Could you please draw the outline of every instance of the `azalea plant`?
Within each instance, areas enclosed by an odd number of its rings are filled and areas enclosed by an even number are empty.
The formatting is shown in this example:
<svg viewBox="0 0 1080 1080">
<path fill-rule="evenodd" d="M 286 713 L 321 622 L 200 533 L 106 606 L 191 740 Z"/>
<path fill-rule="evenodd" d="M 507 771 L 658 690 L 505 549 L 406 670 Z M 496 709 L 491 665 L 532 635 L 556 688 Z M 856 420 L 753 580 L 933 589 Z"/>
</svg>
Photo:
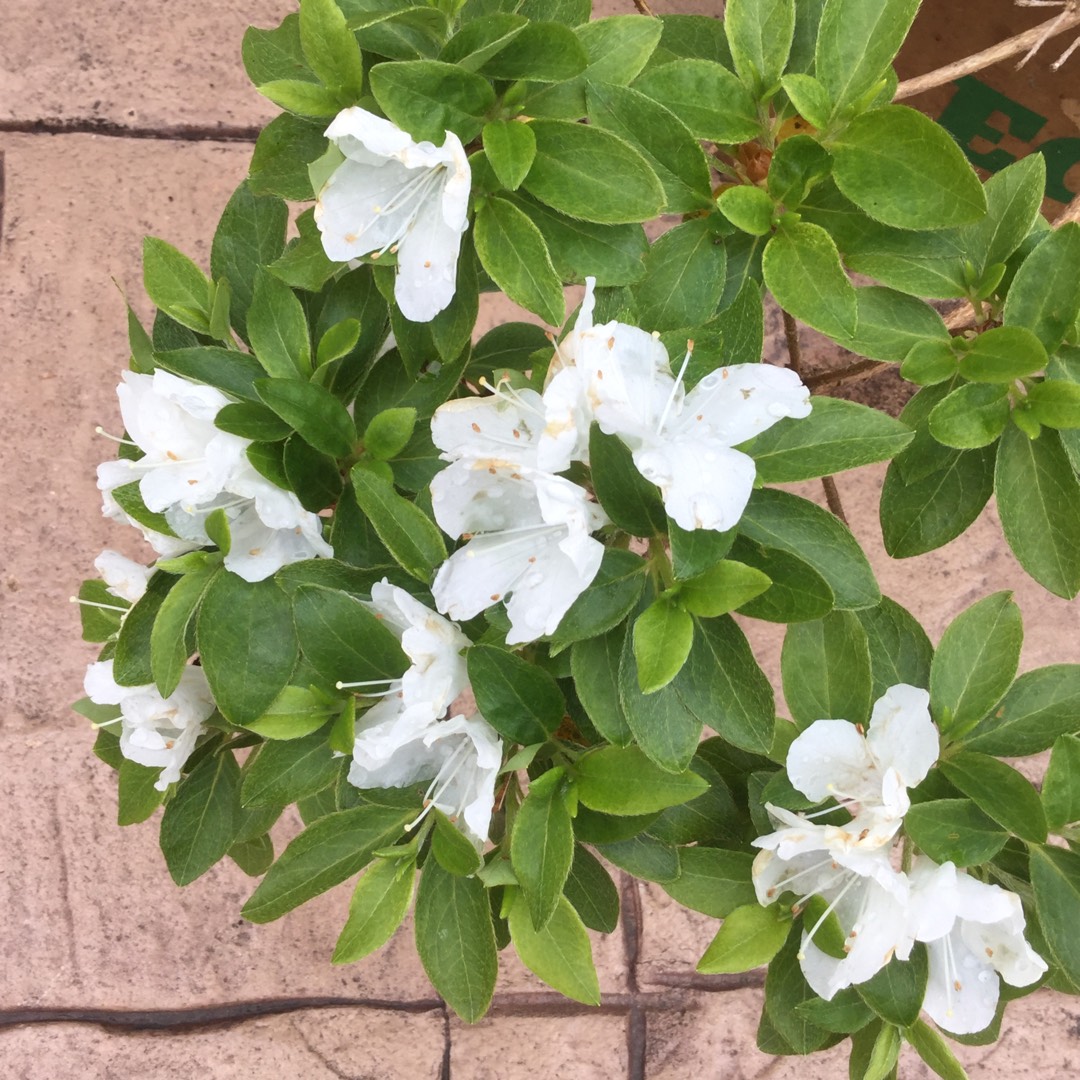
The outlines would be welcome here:
<svg viewBox="0 0 1080 1080">
<path fill-rule="evenodd" d="M 912 615 L 882 592 L 843 516 L 833 474 L 890 460 L 880 505 L 886 548 L 898 559 L 933 550 L 962 534 L 995 493 L 1006 540 L 1026 573 L 1059 597 L 1080 591 L 1080 223 L 1052 228 L 1041 215 L 1045 167 L 1037 154 L 981 182 L 944 129 L 894 99 L 893 63 L 919 0 L 728 0 L 725 19 L 627 14 L 590 21 L 590 0 L 305 0 L 277 28 L 247 32 L 243 60 L 256 87 L 285 111 L 267 126 L 214 234 L 209 275 L 161 238 L 145 241 L 144 283 L 157 312 L 150 332 L 129 314 L 131 361 L 119 387 L 119 455 L 97 469 L 106 516 L 139 529 L 158 557 L 148 566 L 106 550 L 80 593 L 85 639 L 103 644 L 77 707 L 97 728 L 96 754 L 118 771 L 120 825 L 160 815 L 160 843 L 172 879 L 185 886 L 226 856 L 260 881 L 242 913 L 256 924 L 281 917 L 323 891 L 350 882 L 352 901 L 332 961 L 351 964 L 383 945 L 413 909 L 417 952 L 438 993 L 467 1021 L 489 1008 L 504 947 L 553 988 L 588 1004 L 601 1000 L 588 929 L 611 934 L 620 916 L 612 869 L 658 884 L 677 902 L 721 921 L 698 966 L 706 974 L 767 968 L 759 1047 L 775 1054 L 808 1054 L 850 1038 L 852 1077 L 891 1077 L 905 1041 L 943 1078 L 964 1075 L 947 1041 L 993 1042 L 1007 1001 L 1045 984 L 1075 994 L 1080 983 L 1080 664 L 1017 673 L 1023 626 L 1008 592 L 984 597 L 956 618 L 935 648 Z M 893 364 L 914 393 L 901 417 L 810 390 L 841 382 L 851 367 L 813 379 L 800 368 L 799 322 L 860 357 L 854 369 Z M 758 621 L 783 624 L 784 716 L 746 638 Z M 787 367 L 761 362 L 765 295 L 783 309 L 791 352 Z M 482 295 L 499 292 L 536 317 L 475 334 Z M 824 478 L 832 513 L 776 484 Z M 1010 761 L 1051 751 L 1040 791 Z M 278 851 L 273 826 L 293 806 L 304 828 Z M 948 326 L 929 299 L 965 303 Z M 663 215 L 668 228 L 650 243 L 641 224 Z"/>
</svg>

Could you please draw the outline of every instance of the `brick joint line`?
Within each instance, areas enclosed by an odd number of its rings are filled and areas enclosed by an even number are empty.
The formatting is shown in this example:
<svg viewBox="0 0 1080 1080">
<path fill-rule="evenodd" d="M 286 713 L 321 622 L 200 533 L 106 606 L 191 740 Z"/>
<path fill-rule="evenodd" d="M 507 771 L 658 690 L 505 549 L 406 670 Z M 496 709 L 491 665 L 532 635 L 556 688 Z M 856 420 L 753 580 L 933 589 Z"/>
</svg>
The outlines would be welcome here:
<svg viewBox="0 0 1080 1080">
<path fill-rule="evenodd" d="M 0 119 L 0 134 L 57 135 L 85 134 L 116 138 L 146 140 L 197 142 L 254 143 L 263 128 L 256 126 L 224 125 L 190 125 L 184 124 L 168 127 L 147 127 L 131 126 L 104 119 L 47 117 L 31 120 Z"/>
</svg>

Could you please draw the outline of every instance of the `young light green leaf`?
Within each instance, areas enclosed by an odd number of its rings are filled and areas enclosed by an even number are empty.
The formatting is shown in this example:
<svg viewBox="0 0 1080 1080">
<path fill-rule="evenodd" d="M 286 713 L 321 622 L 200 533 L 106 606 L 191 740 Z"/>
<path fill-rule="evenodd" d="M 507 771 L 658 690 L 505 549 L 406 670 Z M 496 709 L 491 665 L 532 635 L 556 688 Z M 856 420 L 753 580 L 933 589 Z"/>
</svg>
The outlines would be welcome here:
<svg viewBox="0 0 1080 1080">
<path fill-rule="evenodd" d="M 708 974 L 741 973 L 767 964 L 783 947 L 791 930 L 791 920 L 788 912 L 775 905 L 766 908 L 754 903 L 737 908 L 725 917 L 723 924 L 696 966 L 697 971 Z"/>
<path fill-rule="evenodd" d="M 931 435 L 943 445 L 960 449 L 974 449 L 989 445 L 999 438 L 1009 421 L 1010 410 L 1007 385 L 999 383 L 970 382 L 961 385 L 936 405 L 930 415 L 928 423 Z"/>
<path fill-rule="evenodd" d="M 936 1030 L 919 1018 L 904 1031 L 905 1038 L 915 1049 L 921 1059 L 943 1080 L 968 1080 L 968 1075 L 946 1042 Z"/>
<path fill-rule="evenodd" d="M 239 823 L 239 800 L 240 770 L 231 751 L 225 751 L 205 757 L 179 786 L 175 796 L 167 806 L 161 822 L 160 844 L 171 876 L 177 885 L 186 885 L 198 878 L 223 857 L 234 842 Z"/>
<path fill-rule="evenodd" d="M 412 900 L 416 866 L 410 861 L 403 862 L 386 859 L 375 861 L 363 874 L 358 882 L 350 902 L 348 918 L 337 941 L 332 958 L 334 964 L 353 963 L 370 954 L 387 942 L 404 919 Z"/>
<path fill-rule="evenodd" d="M 417 417 L 416 408 L 402 407 L 384 410 L 373 417 L 366 427 L 362 440 L 366 451 L 377 460 L 389 460 L 394 458 L 405 449 L 413 435 Z"/>
<path fill-rule="evenodd" d="M 483 128 L 483 145 L 489 162 L 503 186 L 509 190 L 514 190 L 519 187 L 531 167 L 536 151 L 536 139 L 529 125 L 512 121 L 492 121 Z"/>
<path fill-rule="evenodd" d="M 784 70 L 793 39 L 795 20 L 796 0 L 732 0 L 725 9 L 724 27 L 736 70 L 743 82 L 752 87 L 756 98 L 763 98 L 777 85 Z"/>
<path fill-rule="evenodd" d="M 873 218 L 901 229 L 942 229 L 977 221 L 986 212 L 986 201 L 982 186 L 957 144 L 947 132 L 924 115 L 904 106 L 888 105 L 858 116 L 831 145 L 834 159 L 833 176 L 840 191 Z"/>
<path fill-rule="evenodd" d="M 651 694 L 665 686 L 679 673 L 689 654 L 693 642 L 694 624 L 690 614 L 665 599 L 659 599 L 638 616 L 633 627 L 633 648 L 639 685 L 643 694 Z"/>
<path fill-rule="evenodd" d="M 325 726 L 328 718 L 323 699 L 306 688 L 298 686 L 285 686 L 260 717 L 245 723 L 245 727 L 267 739 L 278 740 L 299 739 Z"/>
<path fill-rule="evenodd" d="M 624 748 L 608 746 L 590 752 L 579 759 L 575 771 L 575 789 L 583 804 L 594 810 L 621 816 L 641 815 L 684 803 L 704 793 L 709 784 L 698 774 L 688 770 L 676 775 L 661 768 L 648 759 L 639 747 Z"/>
<path fill-rule="evenodd" d="M 856 292 L 842 265 L 833 239 L 822 227 L 807 222 L 801 222 L 783 228 L 770 239 L 764 251 L 763 270 L 765 283 L 783 309 L 814 328 L 830 336 L 843 338 L 855 334 L 858 314 Z"/>
<path fill-rule="evenodd" d="M 756 236 L 767 236 L 773 230 L 773 220 L 776 214 L 776 205 L 768 193 L 762 189 L 751 185 L 737 185 L 724 190 L 716 200 L 718 209 L 730 222 L 743 231 Z"/>
<path fill-rule="evenodd" d="M 470 839 L 444 814 L 436 808 L 431 811 L 435 824 L 431 837 L 431 853 L 441 866 L 448 872 L 457 876 L 468 877 L 476 873 L 483 864 L 482 858 Z"/>
<path fill-rule="evenodd" d="M 355 37 L 348 27 L 342 10 L 334 0 L 304 0 L 299 13 L 300 40 L 304 55 L 312 70 L 324 84 L 359 100 L 363 90 L 364 72 L 359 46 Z"/>
<path fill-rule="evenodd" d="M 510 935 L 516 951 L 523 964 L 543 981 L 566 997 L 591 1005 L 600 1004 L 600 988 L 593 961 L 590 939 L 580 917 L 565 897 L 560 897 L 554 913 L 543 929 L 536 931 L 527 906 L 520 895 L 510 909 L 509 920 Z"/>
<path fill-rule="evenodd" d="M 975 382 L 994 383 L 1009 383 L 1017 378 L 1043 370 L 1048 362 L 1047 352 L 1038 337 L 1024 326 L 1003 326 L 988 330 L 975 338 L 968 351 L 959 356 L 959 370 L 964 377 Z"/>
<path fill-rule="evenodd" d="M 770 588 L 772 581 L 760 570 L 734 560 L 726 559 L 701 575 L 686 582 L 679 589 L 676 602 L 687 611 L 696 616 L 711 618 L 726 614 L 741 607 Z"/>
</svg>

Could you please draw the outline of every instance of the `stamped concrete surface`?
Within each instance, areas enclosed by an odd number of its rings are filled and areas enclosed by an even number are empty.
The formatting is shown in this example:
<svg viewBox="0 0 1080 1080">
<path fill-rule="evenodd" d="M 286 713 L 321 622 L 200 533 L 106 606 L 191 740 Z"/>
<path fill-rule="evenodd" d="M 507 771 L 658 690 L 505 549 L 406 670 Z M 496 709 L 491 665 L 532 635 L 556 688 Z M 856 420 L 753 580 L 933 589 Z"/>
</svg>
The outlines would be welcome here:
<svg viewBox="0 0 1080 1080">
<path fill-rule="evenodd" d="M 253 883 L 229 862 L 182 891 L 172 886 L 156 843 L 155 821 L 122 830 L 115 823 L 115 778 L 90 752 L 92 732 L 68 710 L 96 648 L 80 643 L 77 613 L 67 601 L 102 546 L 145 557 L 132 533 L 101 519 L 92 468 L 112 450 L 92 429 L 118 427 L 114 388 L 127 357 L 123 294 L 145 315 L 140 283 L 140 242 L 147 232 L 165 238 L 206 266 L 214 222 L 246 167 L 250 146 L 210 137 L 224 124 L 233 139 L 274 112 L 247 84 L 237 54 L 246 24 L 274 25 L 286 11 L 285 0 L 240 0 L 184 6 L 99 0 L 74 10 L 56 0 L 8 0 L 0 62 L 0 344 L 4 365 L 4 437 L 0 445 L 0 495 L 11 533 L 0 555 L 0 911 L 0 1078 L 18 1080 L 237 1077 L 391 1080 L 516 1080 L 535 1077 L 742 1080 L 830 1080 L 847 1075 L 839 1050 L 812 1062 L 768 1059 L 753 1047 L 761 990 L 727 988 L 692 971 L 717 922 L 677 907 L 658 886 L 623 887 L 625 925 L 608 938 L 594 937 L 605 1003 L 596 1011 L 556 999 L 506 951 L 496 1004 L 488 1018 L 471 1028 L 448 1016 L 423 976 L 407 926 L 387 947 L 361 964 L 336 969 L 327 962 L 349 900 L 344 887 L 267 926 L 248 925 L 237 914 Z M 1006 549 L 992 507 L 962 539 L 931 555 L 896 564 L 883 553 L 875 513 L 883 470 L 865 469 L 839 479 L 845 508 L 887 591 L 917 614 L 935 640 L 955 613 L 994 589 L 1014 588 L 1026 622 L 1024 667 L 1077 659 L 1080 606 L 1052 598 L 1024 576 Z M 1067 1077 L 1080 1070 L 1080 1003 L 1046 991 L 1011 1006 L 997 1047 L 960 1049 L 973 1078 Z M 750 628 L 760 659 L 776 682 L 780 634 L 757 623 Z M 653 11 L 718 14 L 718 1 L 652 0 Z M 37 121 L 63 121 L 83 133 L 105 125 L 114 135 L 33 133 Z M 632 0 L 603 0 L 597 14 L 633 11 Z M 919 1062 L 905 1060 L 902 1078 L 929 1076 Z M 275 833 L 284 842 L 300 825 L 287 815 Z M 795 490 L 823 502 L 816 483 Z M 514 314 L 486 310 L 492 322 Z"/>
</svg>

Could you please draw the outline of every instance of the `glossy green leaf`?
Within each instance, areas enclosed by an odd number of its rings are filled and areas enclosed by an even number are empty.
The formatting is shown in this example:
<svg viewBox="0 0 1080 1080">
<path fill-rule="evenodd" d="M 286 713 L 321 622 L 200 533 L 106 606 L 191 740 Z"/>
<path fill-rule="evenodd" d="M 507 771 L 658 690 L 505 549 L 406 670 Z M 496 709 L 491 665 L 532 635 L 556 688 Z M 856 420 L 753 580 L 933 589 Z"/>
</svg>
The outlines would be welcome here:
<svg viewBox="0 0 1080 1080">
<path fill-rule="evenodd" d="M 1038 337 L 1049 355 L 1056 351 L 1080 315 L 1080 223 L 1070 222 L 1053 231 L 1024 260 L 1011 284 L 1002 315 L 1006 327 L 1025 327 Z"/>
<path fill-rule="evenodd" d="M 1076 933 L 1076 912 L 1080 903 L 1080 853 L 1051 846 L 1037 847 L 1031 849 L 1030 869 L 1036 909 L 1040 925 L 1054 959 L 1071 982 L 1080 984 L 1080 938 Z"/>
<path fill-rule="evenodd" d="M 699 846 L 680 849 L 681 872 L 676 880 L 662 884 L 664 890 L 678 902 L 684 906 L 715 918 L 723 918 L 739 907 L 756 903 L 751 874 L 753 857 L 749 852 Z"/>
<path fill-rule="evenodd" d="M 170 875 L 176 884 L 182 886 L 191 883 L 222 858 L 233 844 L 239 823 L 239 798 L 240 772 L 232 752 L 224 751 L 204 758 L 181 784 L 167 806 L 161 821 L 160 843 Z"/>
<path fill-rule="evenodd" d="M 276 378 L 256 381 L 255 388 L 262 401 L 280 417 L 293 426 L 312 447 L 334 458 L 346 457 L 352 453 L 356 442 L 356 430 L 352 418 L 342 403 L 321 386 L 296 380 Z"/>
<path fill-rule="evenodd" d="M 209 333 L 209 281 L 201 269 L 192 261 L 167 242 L 154 237 L 146 237 L 143 242 L 143 281 L 147 294 L 156 306 L 177 322 L 199 333 Z"/>
<path fill-rule="evenodd" d="M 905 609 L 888 597 L 883 597 L 878 607 L 861 609 L 856 613 L 867 635 L 873 685 L 872 696 L 876 701 L 889 687 L 902 683 L 918 687 L 929 687 L 932 660 L 934 653 L 933 647 L 926 633 L 914 617 Z"/>
<path fill-rule="evenodd" d="M 796 0 L 733 0 L 725 9 L 724 27 L 737 73 L 746 84 L 754 87 L 755 97 L 762 98 L 778 83 L 784 70 L 793 39 L 795 20 Z"/>
<path fill-rule="evenodd" d="M 162 770 L 141 765 L 130 759 L 122 758 L 118 774 L 118 803 L 117 824 L 121 826 L 140 823 L 148 819 L 161 804 L 165 796 L 165 792 L 157 790 L 156 785 Z"/>
<path fill-rule="evenodd" d="M 994 383 L 1009 383 L 1017 378 L 1040 371 L 1046 367 L 1048 357 L 1045 349 L 1037 336 L 1024 326 L 1004 326 L 990 329 L 975 338 L 969 350 L 959 357 L 959 371 L 966 378 L 975 382 Z"/>
<path fill-rule="evenodd" d="M 905 1038 L 915 1049 L 921 1059 L 943 1080 L 968 1080 L 968 1075 L 943 1037 L 933 1028 L 919 1018 L 904 1031 Z"/>
<path fill-rule="evenodd" d="M 561 621 L 551 640 L 551 651 L 554 656 L 573 643 L 605 633 L 620 623 L 636 605 L 645 583 L 647 564 L 640 556 L 617 548 L 609 548 L 604 553 L 600 568 L 589 587 L 575 600 Z"/>
<path fill-rule="evenodd" d="M 387 942 L 404 919 L 412 900 L 415 875 L 415 868 L 413 862 L 382 859 L 374 862 L 363 874 L 357 884 L 350 902 L 348 918 L 337 941 L 332 958 L 334 964 L 353 963 L 370 954 Z"/>
<path fill-rule="evenodd" d="M 650 694 L 667 685 L 678 674 L 686 660 L 693 642 L 694 630 L 693 619 L 687 611 L 664 599 L 659 599 L 638 616 L 633 625 L 633 647 L 639 685 L 643 693 Z"/>
<path fill-rule="evenodd" d="M 511 741 L 527 745 L 545 741 L 561 724 L 565 711 L 565 700 L 554 679 L 543 669 L 510 652 L 494 646 L 475 645 L 466 654 L 469 678 L 480 713 L 498 732 Z"/>
<path fill-rule="evenodd" d="M 543 981 L 566 997 L 591 1005 L 600 1004 L 599 984 L 593 961 L 590 939 L 583 923 L 569 901 L 561 897 L 551 918 L 540 931 L 535 928 L 527 906 L 519 895 L 509 912 L 510 935 L 516 952 L 524 965 Z"/>
<path fill-rule="evenodd" d="M 192 622 L 206 592 L 218 571 L 216 566 L 184 575 L 166 595 L 155 617 L 150 637 L 150 661 L 155 683 L 162 697 L 169 698 L 178 686 L 193 649 Z"/>
<path fill-rule="evenodd" d="M 613 932 L 618 923 L 620 906 L 618 890 L 610 875 L 600 862 L 589 850 L 580 844 L 576 844 L 570 871 L 565 883 L 564 894 L 588 928 L 607 934 Z"/>
<path fill-rule="evenodd" d="M 652 244 L 645 258 L 647 277 L 633 289 L 640 323 L 650 329 L 662 331 L 697 325 L 707 320 L 715 311 L 723 290 L 726 261 L 725 248 L 706 218 L 697 218 L 686 222 L 665 233 Z"/>
<path fill-rule="evenodd" d="M 644 814 L 682 804 L 704 793 L 708 787 L 707 781 L 692 771 L 674 774 L 659 767 L 647 758 L 639 748 L 607 746 L 588 753 L 579 760 L 575 770 L 575 791 L 585 806 L 604 813 L 632 816 Z"/>
<path fill-rule="evenodd" d="M 1041 798 L 1049 829 L 1055 831 L 1080 820 L 1080 737 L 1068 734 L 1060 736 L 1055 740 L 1042 786 Z"/>
<path fill-rule="evenodd" d="M 591 429 L 589 446 L 593 485 L 598 499 L 608 515 L 617 526 L 635 535 L 649 536 L 666 532 L 667 520 L 657 489 L 642 476 L 633 461 L 631 452 L 617 436 L 603 434 L 595 423 Z"/>
<path fill-rule="evenodd" d="M 981 864 L 993 858 L 1003 847 L 1008 837 L 1007 831 L 985 814 L 970 799 L 941 799 L 913 805 L 905 817 L 905 831 L 919 849 L 937 863 L 952 862 L 958 867 Z"/>
<path fill-rule="evenodd" d="M 792 624 L 786 633 L 782 653 L 782 674 L 785 698 L 795 722 L 803 728 L 819 719 L 844 719 L 857 724 L 866 724 L 869 719 L 872 697 L 871 663 L 867 635 L 856 613 L 848 611 L 834 611 L 822 620 Z"/>
<path fill-rule="evenodd" d="M 562 788 L 565 774 L 561 767 L 556 767 L 531 784 L 529 792 L 515 816 L 510 848 L 511 862 L 530 912 L 534 930 L 543 930 L 558 908 L 574 856 L 574 833 L 572 820 Z"/>
<path fill-rule="evenodd" d="M 1007 386 L 997 383 L 973 382 L 964 384 L 955 389 L 934 408 L 929 417 L 929 431 L 936 440 L 946 446 L 961 449 L 973 449 L 987 446 L 999 438 L 1009 421 L 1010 410 Z"/>
<path fill-rule="evenodd" d="M 745 972 L 769 963 L 783 946 L 791 930 L 789 913 L 775 905 L 766 908 L 754 903 L 734 909 L 726 916 L 720 929 L 697 964 L 697 971 L 708 974 L 728 974 Z"/>
<path fill-rule="evenodd" d="M 971 751 L 964 751 L 953 755 L 939 765 L 946 778 L 974 802 L 986 814 L 1010 832 L 1031 843 L 1044 843 L 1047 835 L 1047 823 L 1038 793 L 1027 779 L 1010 766 L 991 756 Z"/>
<path fill-rule="evenodd" d="M 335 781 L 339 773 L 338 760 L 333 756 L 324 734 L 316 733 L 300 739 L 285 741 L 270 741 L 261 746 L 258 753 L 244 768 L 240 799 L 243 806 L 284 806 L 323 789 Z"/>
<path fill-rule="evenodd" d="M 359 99 L 363 87 L 364 73 L 360 52 L 356 39 L 347 26 L 342 9 L 332 0 L 306 0 L 300 9 L 299 26 L 301 43 L 304 55 L 313 71 L 325 85 L 341 90 Z"/>
<path fill-rule="evenodd" d="M 245 727 L 267 739 L 278 740 L 289 740 L 302 738 L 325 726 L 329 715 L 324 706 L 324 700 L 306 688 L 298 686 L 285 686 L 261 716 L 245 723 Z"/>
<path fill-rule="evenodd" d="M 732 557 L 764 573 L 772 583 L 764 593 L 740 607 L 740 614 L 770 622 L 789 623 L 820 619 L 834 608 L 834 592 L 825 580 L 809 563 L 786 551 L 763 546 L 740 536 L 731 550 Z"/>
<path fill-rule="evenodd" d="M 465 144 L 480 132 L 486 114 L 494 101 L 494 91 L 486 79 L 451 64 L 426 59 L 422 60 L 375 64 L 369 73 L 371 91 L 388 118 L 415 138 L 442 145 L 447 130 L 453 130 Z"/>
<path fill-rule="evenodd" d="M 252 303 L 248 312 L 247 329 L 252 348 L 266 372 L 274 378 L 287 379 L 306 378 L 312 373 L 311 350 L 307 321 L 302 305 L 291 288 L 278 278 L 260 268 L 255 277 Z"/>
<path fill-rule="evenodd" d="M 904 961 L 895 958 L 868 980 L 857 985 L 858 992 L 865 1002 L 886 1022 L 902 1027 L 910 1026 L 917 1020 L 925 996 L 928 976 L 928 955 L 925 947 L 920 943 L 915 946 L 909 959 Z"/>
<path fill-rule="evenodd" d="M 626 718 L 619 692 L 620 664 L 627 632 L 625 625 L 619 625 L 610 631 L 592 638 L 575 642 L 571 652 L 571 667 L 577 693 L 592 724 L 606 741 L 620 746 L 628 744 L 633 737 Z"/>
</svg>

